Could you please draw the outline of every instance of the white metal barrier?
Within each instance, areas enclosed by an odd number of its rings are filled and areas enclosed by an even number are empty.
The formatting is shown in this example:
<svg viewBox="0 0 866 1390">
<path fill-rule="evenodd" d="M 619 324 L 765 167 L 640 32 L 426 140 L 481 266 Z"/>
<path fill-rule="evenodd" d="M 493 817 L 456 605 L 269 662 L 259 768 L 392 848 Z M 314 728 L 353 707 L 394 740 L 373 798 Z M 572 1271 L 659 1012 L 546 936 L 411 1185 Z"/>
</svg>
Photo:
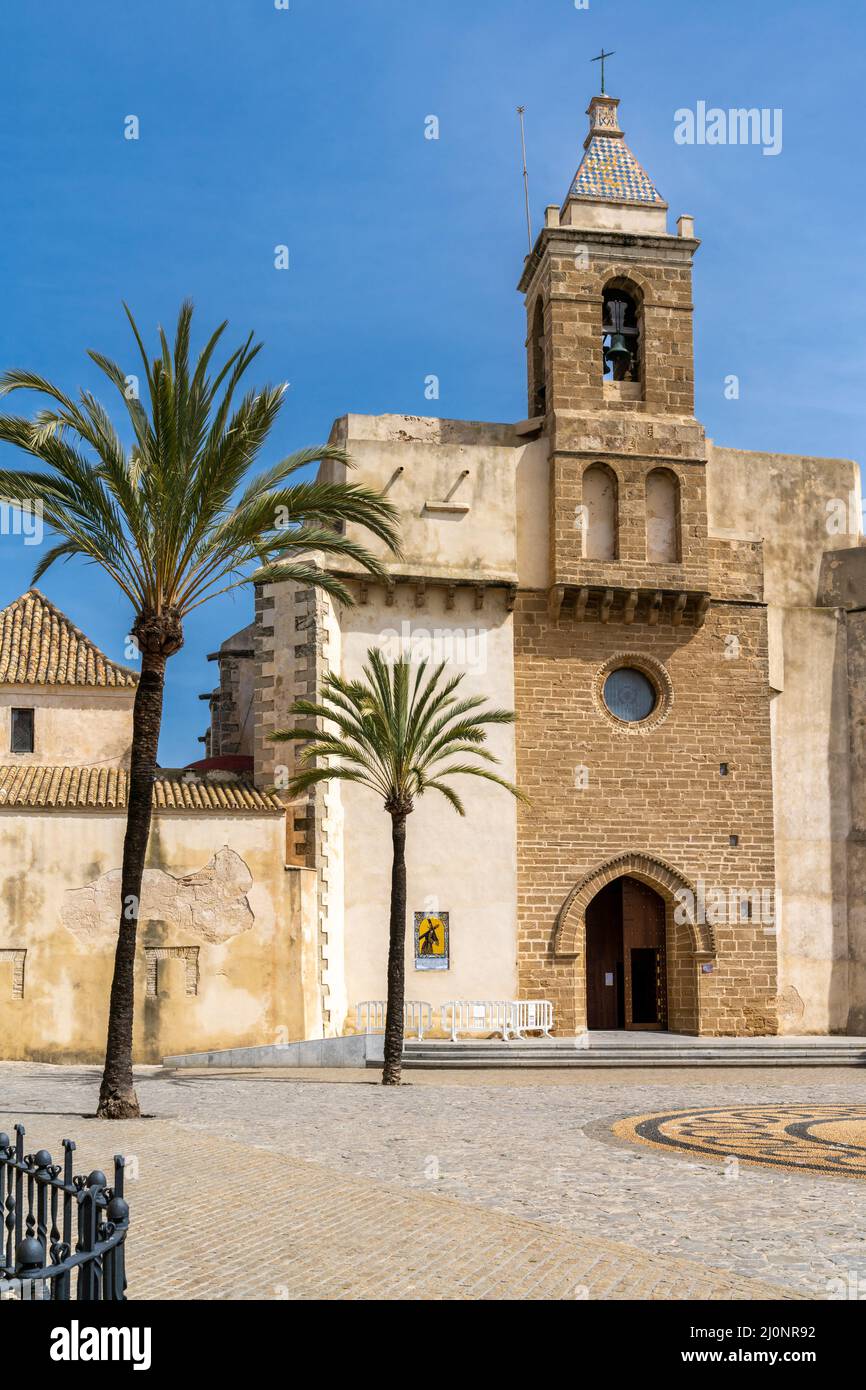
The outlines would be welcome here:
<svg viewBox="0 0 866 1390">
<path fill-rule="evenodd" d="M 519 1001 L 499 1000 L 454 1000 L 442 1005 L 440 1010 L 442 1030 L 450 1032 L 451 1041 L 457 1041 L 458 1035 L 479 1032 L 498 1034 L 506 1041 L 522 1037 L 528 1032 L 539 1032 L 550 1038 L 554 1022 L 553 1004 L 546 1000 Z M 407 1036 L 413 1034 L 420 1042 L 433 1028 L 433 1006 L 427 1001 L 404 1001 L 404 1031 Z M 384 1032 L 387 1006 L 386 1000 L 361 1001 L 356 1006 L 356 1024 L 358 1032 L 369 1034 Z"/>
<path fill-rule="evenodd" d="M 513 1001 L 510 1006 L 509 1030 L 515 1037 L 521 1037 L 527 1032 L 537 1031 L 550 1038 L 553 1025 L 553 1004 L 546 1000 L 536 1000 L 534 1001 Z"/>
<path fill-rule="evenodd" d="M 456 1041 L 459 1033 L 478 1032 L 499 1033 L 506 1041 L 510 1034 L 510 1002 L 506 1000 L 460 1000 L 446 1002 L 442 1007 L 442 1024 L 444 1029 L 450 1029 L 451 1040 Z"/>
<path fill-rule="evenodd" d="M 382 1000 L 362 1001 L 356 1005 L 356 1022 L 357 1030 L 368 1034 L 384 1032 L 387 1007 L 387 1001 Z M 432 1005 L 424 1001 L 405 1001 L 403 1010 L 404 1024 L 404 1033 L 414 1032 L 419 1041 L 423 1040 L 425 1031 L 429 1032 L 432 1027 Z"/>
<path fill-rule="evenodd" d="M 471 1000 L 467 1001 L 450 1001 L 442 1006 L 442 1024 L 444 1029 L 450 1030 L 451 1040 L 457 1041 L 458 1034 L 477 1032 L 499 1033 L 506 1042 L 514 1037 L 521 1038 L 526 1032 L 539 1031 L 549 1038 L 554 1021 L 553 1006 L 550 1001 Z"/>
</svg>

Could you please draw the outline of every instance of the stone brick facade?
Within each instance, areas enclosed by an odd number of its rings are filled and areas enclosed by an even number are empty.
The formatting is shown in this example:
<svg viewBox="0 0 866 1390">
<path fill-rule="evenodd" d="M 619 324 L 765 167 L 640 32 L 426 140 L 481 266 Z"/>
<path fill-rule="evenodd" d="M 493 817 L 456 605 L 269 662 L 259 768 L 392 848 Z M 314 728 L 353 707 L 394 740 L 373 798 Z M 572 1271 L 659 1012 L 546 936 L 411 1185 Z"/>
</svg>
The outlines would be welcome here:
<svg viewBox="0 0 866 1390">
<path fill-rule="evenodd" d="M 222 644 L 218 651 L 209 655 L 208 660 L 218 663 L 219 684 L 214 691 L 200 697 L 209 701 L 210 725 L 204 739 L 206 757 L 244 754 L 251 747 L 252 741 L 249 730 L 253 715 L 253 695 L 246 695 L 244 676 L 255 660 L 255 630 L 252 624 Z"/>
<path fill-rule="evenodd" d="M 298 748 L 293 744 L 271 742 L 272 733 L 303 722 L 288 713 L 295 699 L 317 700 L 323 679 L 329 668 L 329 624 L 333 608 L 323 591 L 290 580 L 278 585 L 256 586 L 256 627 L 257 675 L 255 707 L 255 772 L 257 784 L 280 789 L 287 783 L 286 773 L 294 768 Z M 329 970 L 330 953 L 329 894 L 329 789 L 321 784 L 311 789 L 304 800 L 288 807 L 286 837 L 286 865 L 317 870 L 317 946 L 318 976 L 323 1022 L 329 1024 L 331 1009 Z"/>
<path fill-rule="evenodd" d="M 523 594 L 515 610 L 515 671 L 519 783 L 532 801 L 520 814 L 518 837 L 519 913 L 518 951 L 521 997 L 552 998 L 563 1031 L 580 1031 L 585 1025 L 585 974 L 581 908 L 568 899 L 578 885 L 591 886 L 582 907 L 607 882 L 625 873 L 649 884 L 665 899 L 667 914 L 668 1027 L 672 1030 L 716 1035 L 773 1033 L 776 949 L 774 924 L 757 921 L 675 923 L 676 891 L 692 891 L 698 916 L 699 883 L 725 891 L 725 916 L 730 916 L 730 892 L 772 895 L 774 882 L 772 793 L 766 621 L 763 609 L 715 604 L 702 628 L 608 624 L 589 618 L 578 624 L 567 613 L 552 623 L 544 595 Z M 599 708 L 596 674 L 617 655 L 634 665 L 634 655 L 659 663 L 670 676 L 671 700 L 664 717 L 641 733 L 618 725 Z M 730 632 L 738 637 L 737 657 L 728 658 Z"/>
</svg>

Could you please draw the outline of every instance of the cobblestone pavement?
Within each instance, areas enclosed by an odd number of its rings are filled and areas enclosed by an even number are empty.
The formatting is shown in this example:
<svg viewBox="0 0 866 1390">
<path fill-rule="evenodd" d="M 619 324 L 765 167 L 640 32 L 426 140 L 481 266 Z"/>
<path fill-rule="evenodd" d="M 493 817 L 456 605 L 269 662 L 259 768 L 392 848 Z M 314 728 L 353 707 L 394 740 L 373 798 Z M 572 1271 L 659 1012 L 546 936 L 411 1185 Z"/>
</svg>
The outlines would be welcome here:
<svg viewBox="0 0 866 1390">
<path fill-rule="evenodd" d="M 113 1126 L 81 1118 L 93 1112 L 98 1076 L 96 1069 L 0 1064 L 0 1125 L 22 1118 L 34 1145 L 56 1148 L 64 1133 L 80 1141 L 82 1170 L 106 1163 L 117 1148 L 135 1156 L 141 1176 L 129 1186 L 137 1237 L 139 1297 L 635 1297 L 684 1298 L 829 1297 L 834 1279 L 866 1286 L 866 1224 L 862 1180 L 741 1167 L 734 1178 L 727 1164 L 637 1147 L 612 1135 L 612 1121 L 630 1114 L 711 1104 L 862 1103 L 866 1085 L 858 1069 L 432 1073 L 414 1072 L 399 1090 L 378 1087 L 375 1073 L 163 1073 L 143 1068 L 138 1083 L 142 1105 L 155 1119 Z M 273 1184 L 265 1222 L 256 1193 Z"/>
</svg>

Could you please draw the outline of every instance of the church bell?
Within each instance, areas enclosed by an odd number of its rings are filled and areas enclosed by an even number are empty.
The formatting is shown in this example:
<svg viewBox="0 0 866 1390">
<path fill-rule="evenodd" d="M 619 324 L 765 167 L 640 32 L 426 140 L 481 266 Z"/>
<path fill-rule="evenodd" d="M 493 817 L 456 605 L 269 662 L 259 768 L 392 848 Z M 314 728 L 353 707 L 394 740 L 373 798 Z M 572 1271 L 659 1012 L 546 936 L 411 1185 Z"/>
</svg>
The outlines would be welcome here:
<svg viewBox="0 0 866 1390">
<path fill-rule="evenodd" d="M 612 365 L 615 375 L 617 370 L 627 367 L 631 359 L 631 350 L 627 343 L 625 335 L 621 333 L 611 333 L 610 345 L 605 351 L 605 360 Z"/>
</svg>

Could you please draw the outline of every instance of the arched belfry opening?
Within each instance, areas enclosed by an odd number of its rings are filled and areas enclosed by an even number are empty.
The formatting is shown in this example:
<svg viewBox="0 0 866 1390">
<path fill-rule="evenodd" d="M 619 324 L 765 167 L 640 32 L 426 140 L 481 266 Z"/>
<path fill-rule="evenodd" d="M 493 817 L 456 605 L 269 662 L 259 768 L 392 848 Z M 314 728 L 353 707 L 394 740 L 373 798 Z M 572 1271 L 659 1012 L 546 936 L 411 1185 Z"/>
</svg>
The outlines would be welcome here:
<svg viewBox="0 0 866 1390">
<path fill-rule="evenodd" d="M 614 281 L 604 288 L 602 304 L 602 336 L 603 378 L 609 381 L 638 383 L 642 382 L 642 341 L 640 300 L 636 288 L 619 281 Z"/>
<path fill-rule="evenodd" d="M 530 333 L 528 346 L 529 368 L 529 412 L 531 418 L 546 414 L 547 407 L 544 308 L 542 295 L 540 293 L 536 299 L 530 322 Z"/>
</svg>

